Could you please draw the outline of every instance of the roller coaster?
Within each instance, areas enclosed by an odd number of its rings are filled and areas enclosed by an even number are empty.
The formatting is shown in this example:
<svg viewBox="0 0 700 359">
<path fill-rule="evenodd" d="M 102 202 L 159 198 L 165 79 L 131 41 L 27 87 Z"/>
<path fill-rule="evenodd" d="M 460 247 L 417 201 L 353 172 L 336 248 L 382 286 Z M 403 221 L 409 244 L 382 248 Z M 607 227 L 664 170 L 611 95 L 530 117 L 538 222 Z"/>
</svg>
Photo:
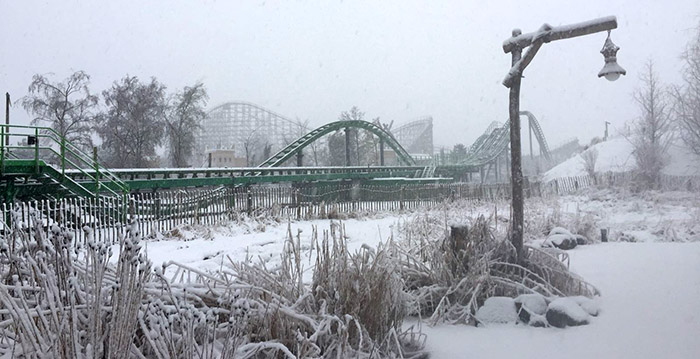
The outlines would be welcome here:
<svg viewBox="0 0 700 359">
<path fill-rule="evenodd" d="M 0 125 L 0 192 L 3 202 L 7 203 L 18 200 L 75 196 L 84 197 L 116 196 L 125 195 L 130 192 L 212 186 L 243 186 L 255 184 L 350 180 L 376 181 L 385 185 L 404 178 L 419 182 L 443 182 L 458 178 L 464 178 L 463 174 L 483 171 L 485 166 L 491 166 L 501 158 L 507 158 L 509 151 L 509 123 L 492 125 L 470 147 L 466 157 L 456 163 L 439 165 L 428 171 L 425 166 L 418 166 L 413 158 L 391 132 L 373 123 L 364 121 L 335 121 L 310 131 L 282 148 L 257 167 L 233 168 L 196 168 L 108 169 L 101 164 L 95 152 L 91 156 L 68 141 L 51 128 L 32 126 L 10 125 Z M 327 134 L 351 128 L 366 130 L 379 138 L 382 156 L 386 144 L 396 155 L 402 166 L 381 166 L 305 167 L 297 160 L 298 167 L 282 167 L 295 156 L 303 156 L 303 149 Z M 537 120 L 531 113 L 525 111 L 520 114 L 527 117 L 530 125 L 530 134 L 536 136 L 542 156 L 549 157 L 549 151 L 546 140 Z M 9 145 L 9 138 L 21 138 L 18 145 Z"/>
</svg>

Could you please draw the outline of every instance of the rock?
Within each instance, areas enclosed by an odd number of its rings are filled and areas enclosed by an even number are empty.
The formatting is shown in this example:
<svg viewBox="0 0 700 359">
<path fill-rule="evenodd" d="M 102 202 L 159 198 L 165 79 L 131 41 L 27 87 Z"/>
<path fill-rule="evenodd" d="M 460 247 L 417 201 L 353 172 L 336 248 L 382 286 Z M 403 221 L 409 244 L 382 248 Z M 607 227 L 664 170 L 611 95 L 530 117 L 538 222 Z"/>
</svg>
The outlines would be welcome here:
<svg viewBox="0 0 700 359">
<path fill-rule="evenodd" d="M 480 307 L 475 315 L 476 320 L 480 323 L 486 324 L 489 323 L 496 323 L 513 324 L 518 321 L 518 316 L 515 303 L 513 299 L 508 297 L 491 297 L 486 299 L 484 306 Z"/>
<path fill-rule="evenodd" d="M 521 304 L 526 307 L 529 311 L 539 315 L 545 315 L 547 308 L 547 302 L 544 296 L 540 294 L 536 294 L 524 294 L 519 296 L 514 299 L 516 305 Z"/>
<path fill-rule="evenodd" d="M 544 315 L 533 315 L 530 319 L 529 324 L 530 326 L 535 327 L 548 327 L 549 325 Z"/>
<path fill-rule="evenodd" d="M 575 248 L 577 244 L 575 237 L 571 235 L 561 234 L 553 234 L 548 237 L 545 243 L 549 242 L 553 246 L 563 250 L 567 250 Z"/>
<path fill-rule="evenodd" d="M 570 237 L 573 236 L 571 232 L 566 229 L 562 227 L 555 227 L 553 228 L 552 228 L 549 234 L 549 236 L 551 236 L 557 234 L 562 234 L 566 235 Z"/>
<path fill-rule="evenodd" d="M 600 307 L 597 301 L 593 299 L 583 296 L 576 296 L 574 297 L 569 297 L 573 300 L 586 312 L 590 315 L 596 317 L 600 312 Z"/>
<path fill-rule="evenodd" d="M 559 328 L 564 328 L 568 326 L 576 326 L 588 324 L 590 315 L 580 307 L 574 299 L 568 298 L 557 298 L 549 304 L 546 314 L 546 319 L 549 325 Z"/>
<path fill-rule="evenodd" d="M 525 324 L 529 324 L 531 318 L 534 314 L 529 311 L 526 307 L 522 305 L 522 303 L 515 302 L 516 309 L 520 322 L 524 323 Z"/>
<path fill-rule="evenodd" d="M 579 245 L 584 245 L 588 244 L 588 241 L 586 237 L 582 235 L 577 235 L 579 234 L 575 235 L 576 241 L 578 246 Z"/>
</svg>

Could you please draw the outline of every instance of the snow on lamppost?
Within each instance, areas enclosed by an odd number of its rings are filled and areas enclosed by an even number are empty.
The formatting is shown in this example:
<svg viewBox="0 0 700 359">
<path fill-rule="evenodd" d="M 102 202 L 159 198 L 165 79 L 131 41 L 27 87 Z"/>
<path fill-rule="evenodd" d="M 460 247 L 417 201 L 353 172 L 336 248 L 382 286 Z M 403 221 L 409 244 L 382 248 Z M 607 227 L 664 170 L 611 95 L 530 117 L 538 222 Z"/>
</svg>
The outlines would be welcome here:
<svg viewBox="0 0 700 359">
<path fill-rule="evenodd" d="M 617 28 L 617 21 L 614 16 L 610 16 L 580 23 L 555 27 L 545 24 L 537 31 L 524 34 L 518 29 L 513 30 L 511 37 L 503 42 L 503 52 L 512 54 L 512 66 L 502 83 L 510 90 L 509 104 L 510 140 L 511 158 L 512 214 L 511 241 L 516 251 L 518 263 L 524 263 L 523 234 L 524 205 L 523 200 L 523 180 L 521 160 L 520 123 L 520 109 L 519 102 L 522 73 L 532 60 L 542 45 L 549 42 L 592 34 Z M 604 76 L 611 82 L 627 72 L 617 64 L 615 54 L 620 49 L 611 42 L 609 34 L 602 51 L 606 62 L 604 67 L 599 74 L 599 77 Z M 522 50 L 528 48 L 523 55 Z"/>
</svg>

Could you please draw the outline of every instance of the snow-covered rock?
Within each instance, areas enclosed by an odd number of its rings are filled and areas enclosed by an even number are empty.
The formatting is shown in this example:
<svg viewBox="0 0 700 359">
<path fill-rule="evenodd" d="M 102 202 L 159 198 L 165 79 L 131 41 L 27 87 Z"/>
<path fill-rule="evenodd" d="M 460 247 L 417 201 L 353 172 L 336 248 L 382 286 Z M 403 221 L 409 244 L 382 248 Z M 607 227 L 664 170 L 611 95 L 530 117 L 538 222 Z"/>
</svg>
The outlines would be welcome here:
<svg viewBox="0 0 700 359">
<path fill-rule="evenodd" d="M 542 327 L 546 327 L 547 325 L 546 320 L 544 316 L 547 309 L 547 302 L 545 297 L 539 294 L 524 294 L 515 298 L 516 307 L 520 321 L 531 326 Z"/>
<path fill-rule="evenodd" d="M 558 234 L 562 235 L 573 236 L 573 234 L 568 230 L 562 227 L 555 227 L 551 229 L 549 235 L 550 236 Z"/>
<path fill-rule="evenodd" d="M 544 315 L 542 315 L 532 314 L 531 316 L 528 324 L 533 327 L 548 327 L 549 325 Z"/>
<path fill-rule="evenodd" d="M 590 320 L 589 314 L 572 298 L 564 297 L 566 298 L 557 298 L 549 304 L 546 314 L 546 318 L 549 325 L 560 328 L 564 328 L 568 326 L 576 326 L 588 324 Z"/>
<path fill-rule="evenodd" d="M 573 300 L 587 313 L 592 316 L 597 316 L 600 312 L 600 307 L 597 301 L 593 299 L 583 296 L 576 296 L 574 297 L 569 297 Z"/>
<path fill-rule="evenodd" d="M 491 297 L 486 299 L 484 306 L 480 307 L 475 315 L 476 320 L 480 323 L 494 323 L 513 324 L 517 322 L 518 316 L 514 299 L 507 297 Z"/>
<path fill-rule="evenodd" d="M 567 250 L 575 248 L 577 244 L 576 238 L 572 235 L 568 234 L 554 234 L 549 236 L 542 246 L 549 247 L 555 247 L 563 250 Z"/>
<path fill-rule="evenodd" d="M 541 315 L 545 315 L 547 308 L 547 302 L 544 296 L 539 294 L 522 294 L 514 299 L 516 305 L 520 304 L 536 314 Z"/>
</svg>

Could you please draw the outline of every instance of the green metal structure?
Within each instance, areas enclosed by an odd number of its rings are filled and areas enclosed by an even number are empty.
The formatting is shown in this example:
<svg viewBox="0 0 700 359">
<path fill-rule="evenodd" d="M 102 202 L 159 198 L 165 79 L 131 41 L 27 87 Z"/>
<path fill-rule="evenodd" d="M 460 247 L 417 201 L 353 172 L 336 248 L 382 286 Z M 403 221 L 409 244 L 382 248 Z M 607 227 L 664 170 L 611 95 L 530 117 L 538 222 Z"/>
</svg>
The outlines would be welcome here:
<svg viewBox="0 0 700 359">
<path fill-rule="evenodd" d="M 108 169 L 101 165 L 95 151 L 91 156 L 64 138 L 57 131 L 47 127 L 12 125 L 0 125 L 0 193 L 5 204 L 16 200 L 44 198 L 122 196 L 132 192 L 182 188 L 220 186 L 241 186 L 270 183 L 321 182 L 352 180 L 360 180 L 380 185 L 402 183 L 432 183 L 445 182 L 469 172 L 477 172 L 481 168 L 507 153 L 509 146 L 508 122 L 502 126 L 491 126 L 470 148 L 466 158 L 458 163 L 433 167 L 425 179 L 426 167 L 416 165 L 414 160 L 389 132 L 372 123 L 364 121 L 337 121 L 320 127 L 306 134 L 277 153 L 257 168 L 177 168 L 137 169 Z M 351 167 L 279 167 L 293 156 L 300 153 L 308 145 L 329 133 L 348 128 L 360 128 L 370 131 L 395 151 L 403 166 Z M 540 144 L 540 149 L 545 156 L 549 156 L 547 144 L 539 124 L 531 113 L 524 111 L 520 114 L 529 118 L 531 129 Z M 20 144 L 7 145 L 12 142 Z"/>
<path fill-rule="evenodd" d="M 0 186 L 6 202 L 10 202 L 19 194 L 23 197 L 60 197 L 68 195 L 75 195 L 89 197 L 97 197 L 101 194 L 119 196 L 129 193 L 129 187 L 116 175 L 100 164 L 95 153 L 91 156 L 67 140 L 52 128 L 45 127 L 14 125 L 0 125 Z M 83 175 L 83 181 L 76 181 L 68 174 L 71 170 Z M 8 145 L 12 138 L 20 138 L 19 145 Z"/>
<path fill-rule="evenodd" d="M 357 128 L 369 131 L 378 137 L 392 148 L 401 162 L 408 166 L 416 166 L 415 161 L 390 133 L 374 123 L 365 121 L 349 120 L 347 121 L 340 121 L 332 122 L 317 128 L 296 140 L 262 163 L 258 167 L 279 167 L 295 155 L 301 152 L 307 146 L 323 136 L 336 131 L 348 128 Z"/>
<path fill-rule="evenodd" d="M 494 161 L 500 156 L 505 154 L 510 149 L 510 133 L 509 131 L 510 121 L 506 121 L 503 125 L 499 127 L 492 124 L 475 142 L 470 148 L 466 158 L 459 163 L 463 166 L 474 167 L 483 166 Z M 546 159 L 550 160 L 549 148 L 545 137 L 539 123 L 533 114 L 528 111 L 521 111 L 519 115 L 528 117 L 530 129 L 535 136 L 539 144 L 541 152 Z"/>
</svg>

